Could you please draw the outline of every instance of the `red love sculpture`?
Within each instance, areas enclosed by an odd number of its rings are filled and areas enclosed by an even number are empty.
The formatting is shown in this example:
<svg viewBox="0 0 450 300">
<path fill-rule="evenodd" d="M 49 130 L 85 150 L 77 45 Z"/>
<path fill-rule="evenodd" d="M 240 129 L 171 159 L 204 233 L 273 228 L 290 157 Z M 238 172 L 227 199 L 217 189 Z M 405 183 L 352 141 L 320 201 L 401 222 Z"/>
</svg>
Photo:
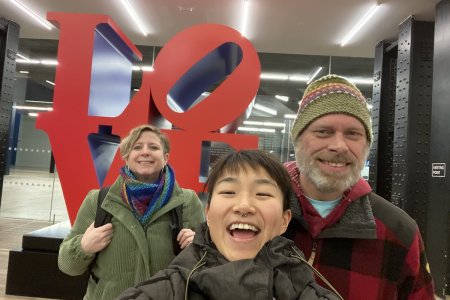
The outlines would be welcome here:
<svg viewBox="0 0 450 300">
<path fill-rule="evenodd" d="M 178 34 L 167 43 L 156 58 L 153 72 L 144 72 L 141 87 L 133 98 L 129 99 L 132 63 L 141 59 L 141 54 L 117 26 L 108 16 L 64 13 L 48 13 L 48 19 L 59 24 L 60 32 L 53 104 L 53 111 L 38 115 L 36 127 L 43 130 L 48 134 L 56 164 L 70 220 L 74 222 L 78 210 L 87 192 L 102 185 L 110 184 L 114 181 L 123 162 L 114 147 L 108 147 L 109 159 L 103 160 L 101 136 L 124 137 L 132 127 L 145 123 L 150 123 L 161 114 L 179 129 L 164 130 L 169 136 L 172 146 L 170 161 L 182 186 L 201 191 L 202 185 L 199 180 L 202 145 L 210 141 L 224 142 L 237 149 L 258 147 L 258 136 L 220 133 L 220 129 L 240 119 L 255 96 L 259 87 L 260 65 L 257 53 L 248 40 L 236 31 L 226 26 L 210 24 L 195 26 Z M 205 78 L 220 77 L 224 79 L 207 98 L 198 103 L 192 103 L 192 99 L 205 88 Z M 222 56 L 225 62 L 231 59 L 222 53 L 228 49 L 233 53 L 241 54 L 233 68 L 215 58 Z M 185 109 L 174 111 L 168 104 L 171 94 L 176 94 L 174 101 Z M 183 101 L 183 95 L 192 94 L 188 101 Z M 209 65 L 205 61 L 217 62 L 214 68 Z M 214 76 L 200 75 L 205 71 Z"/>
</svg>

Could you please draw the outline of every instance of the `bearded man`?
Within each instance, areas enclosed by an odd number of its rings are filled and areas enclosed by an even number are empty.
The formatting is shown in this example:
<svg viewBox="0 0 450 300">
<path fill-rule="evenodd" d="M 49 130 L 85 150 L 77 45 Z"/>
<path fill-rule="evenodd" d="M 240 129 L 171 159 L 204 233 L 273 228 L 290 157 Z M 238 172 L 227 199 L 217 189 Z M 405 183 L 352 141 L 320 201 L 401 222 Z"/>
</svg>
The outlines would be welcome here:
<svg viewBox="0 0 450 300">
<path fill-rule="evenodd" d="M 294 144 L 296 161 L 285 163 L 293 184 L 295 195 L 291 200 L 292 220 L 285 235 L 293 240 L 309 260 L 346 300 L 399 299 L 434 299 L 434 289 L 421 235 L 416 222 L 401 209 L 372 192 L 371 187 L 360 175 L 366 161 L 372 141 L 371 115 L 366 100 L 357 87 L 341 76 L 327 75 L 310 84 L 307 88 L 299 105 L 298 113 L 291 130 L 291 136 Z"/>
</svg>

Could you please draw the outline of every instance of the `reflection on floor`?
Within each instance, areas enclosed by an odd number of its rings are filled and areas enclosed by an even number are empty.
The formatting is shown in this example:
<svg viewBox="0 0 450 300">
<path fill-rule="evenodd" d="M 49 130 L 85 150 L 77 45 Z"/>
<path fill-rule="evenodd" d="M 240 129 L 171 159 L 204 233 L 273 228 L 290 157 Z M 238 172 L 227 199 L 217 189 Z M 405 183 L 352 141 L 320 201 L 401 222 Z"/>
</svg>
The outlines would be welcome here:
<svg viewBox="0 0 450 300">
<path fill-rule="evenodd" d="M 0 210 L 0 217 L 17 218 L 22 218 L 55 222 L 59 222 L 68 220 L 68 216 L 65 205 L 61 187 L 57 173 L 51 173 L 41 170 L 31 170 L 11 169 L 10 174 L 4 176 L 3 187 Z"/>
</svg>

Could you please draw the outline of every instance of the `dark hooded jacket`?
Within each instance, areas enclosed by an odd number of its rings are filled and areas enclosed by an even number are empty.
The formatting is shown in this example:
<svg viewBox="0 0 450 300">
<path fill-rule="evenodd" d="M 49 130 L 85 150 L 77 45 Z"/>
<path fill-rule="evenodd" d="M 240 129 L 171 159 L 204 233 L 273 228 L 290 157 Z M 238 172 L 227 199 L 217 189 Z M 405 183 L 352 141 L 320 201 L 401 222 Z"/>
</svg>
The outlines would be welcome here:
<svg viewBox="0 0 450 300">
<path fill-rule="evenodd" d="M 278 236 L 265 244 L 254 259 L 248 259 L 233 261 L 229 261 L 219 253 L 210 239 L 206 223 L 202 223 L 197 230 L 193 243 L 183 251 L 173 261 L 168 268 L 159 272 L 149 280 L 125 291 L 119 299 L 213 299 L 281 299 L 285 300 L 292 299 L 339 299 L 335 294 L 321 287 L 315 283 L 313 271 L 309 265 L 305 262 L 299 249 L 288 239 Z"/>
</svg>

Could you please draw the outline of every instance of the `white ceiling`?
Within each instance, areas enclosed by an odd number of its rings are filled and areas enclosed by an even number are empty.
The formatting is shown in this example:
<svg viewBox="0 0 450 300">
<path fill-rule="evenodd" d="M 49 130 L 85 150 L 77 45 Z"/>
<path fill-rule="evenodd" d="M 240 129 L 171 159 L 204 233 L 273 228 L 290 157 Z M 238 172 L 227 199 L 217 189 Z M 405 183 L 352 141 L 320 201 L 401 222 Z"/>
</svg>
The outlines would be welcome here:
<svg viewBox="0 0 450 300">
<path fill-rule="evenodd" d="M 247 36 L 259 52 L 294 54 L 308 54 L 359 57 L 374 57 L 374 46 L 381 40 L 397 40 L 398 25 L 408 17 L 413 14 L 418 21 L 434 21 L 436 0 L 377 0 L 381 5 L 374 17 L 354 38 L 347 46 L 341 48 L 338 44 L 354 25 L 377 1 L 373 0 L 249 0 L 249 23 Z M 204 23 L 221 23 L 240 30 L 242 21 L 243 0 L 128 0 L 135 8 L 149 32 L 149 36 L 143 36 L 128 16 L 119 0 L 18 0 L 44 18 L 50 11 L 63 12 L 105 14 L 109 15 L 136 45 L 151 45 L 162 46 L 178 32 L 195 24 Z M 58 29 L 49 31 L 21 11 L 10 0 L 0 0 L 0 16 L 20 24 L 20 37 L 38 39 L 58 39 Z"/>
<path fill-rule="evenodd" d="M 319 66 L 324 66 L 321 76 L 329 72 L 347 76 L 371 78 L 373 73 L 373 58 L 376 44 L 382 40 L 395 42 L 398 37 L 398 25 L 413 14 L 417 21 L 434 21 L 435 7 L 438 0 L 249 0 L 248 38 L 259 52 L 263 72 L 274 72 L 308 74 Z M 135 8 L 149 33 L 147 36 L 142 35 L 138 28 L 131 20 L 119 0 L 18 0 L 44 18 L 48 12 L 61 12 L 103 14 L 109 15 L 112 19 L 141 51 L 144 56 L 144 62 L 151 62 L 153 48 L 148 46 L 162 46 L 180 31 L 193 25 L 204 23 L 220 23 L 241 30 L 243 11 L 243 0 L 128 0 Z M 19 51 L 33 59 L 56 59 L 58 29 L 48 30 L 20 10 L 9 0 L 0 0 L 0 16 L 20 24 L 20 34 Z M 277 110 L 279 118 L 288 113 L 295 113 L 298 107 L 298 100 L 302 95 L 306 86 L 306 82 L 294 82 L 261 80 L 256 101 Z M 16 73 L 16 77 L 25 77 L 50 88 L 46 80 L 54 81 L 55 68 L 39 65 L 18 65 L 17 70 L 27 69 L 30 73 L 26 75 Z M 350 30 L 377 1 L 381 4 L 375 15 L 344 48 L 338 44 Z M 372 86 L 358 86 L 367 97 L 372 97 Z M 291 99 L 287 103 L 274 99 L 275 94 L 287 95 Z M 132 88 L 138 88 L 140 84 L 140 75 L 133 76 Z M 273 117 L 254 109 L 251 117 Z"/>
</svg>

